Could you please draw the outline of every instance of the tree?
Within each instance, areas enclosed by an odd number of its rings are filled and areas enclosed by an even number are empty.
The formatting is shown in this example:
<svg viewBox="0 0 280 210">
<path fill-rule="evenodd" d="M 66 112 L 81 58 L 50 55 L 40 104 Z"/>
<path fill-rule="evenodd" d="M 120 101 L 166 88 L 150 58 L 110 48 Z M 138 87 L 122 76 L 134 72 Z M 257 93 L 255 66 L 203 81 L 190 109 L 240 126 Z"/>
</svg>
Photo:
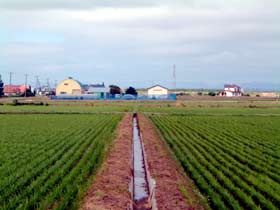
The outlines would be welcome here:
<svg viewBox="0 0 280 210">
<path fill-rule="evenodd" d="M 2 81 L 1 74 L 0 77 L 0 98 L 3 94 L 3 89 L 4 83 Z"/>
<path fill-rule="evenodd" d="M 121 91 L 120 87 L 119 87 L 115 85 L 111 85 L 109 86 L 110 88 L 110 94 L 120 94 L 121 92 Z"/>
<path fill-rule="evenodd" d="M 216 96 L 216 93 L 213 91 L 211 91 L 207 94 L 210 96 Z"/>
<path fill-rule="evenodd" d="M 133 87 L 129 87 L 126 91 L 125 93 L 127 94 L 136 95 L 138 94 L 135 88 Z"/>
</svg>

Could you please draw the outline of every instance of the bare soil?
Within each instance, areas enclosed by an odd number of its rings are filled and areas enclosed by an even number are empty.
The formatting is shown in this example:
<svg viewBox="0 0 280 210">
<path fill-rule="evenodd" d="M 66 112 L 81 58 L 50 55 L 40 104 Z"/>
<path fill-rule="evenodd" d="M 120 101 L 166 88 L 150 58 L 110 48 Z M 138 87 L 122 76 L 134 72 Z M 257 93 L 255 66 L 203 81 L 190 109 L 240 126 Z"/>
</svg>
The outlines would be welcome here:
<svg viewBox="0 0 280 210">
<path fill-rule="evenodd" d="M 193 188 L 190 182 L 177 163 L 172 157 L 169 150 L 167 149 L 167 145 L 162 141 L 153 124 L 147 117 L 142 114 L 139 117 L 139 122 L 145 148 L 149 170 L 152 178 L 156 180 L 156 189 L 155 191 L 157 206 L 159 210 L 181 210 L 200 209 L 204 209 L 204 207 L 201 203 L 199 198 L 195 192 L 194 194 Z"/>
<path fill-rule="evenodd" d="M 112 148 L 109 152 L 108 156 L 103 165 L 100 171 L 94 180 L 94 182 L 88 191 L 85 199 L 82 205 L 81 210 L 124 210 L 131 204 L 131 196 L 129 190 L 129 185 L 131 178 L 131 172 L 130 165 L 132 160 L 131 159 L 132 146 L 131 142 L 132 136 L 132 114 L 126 114 L 123 119 L 120 123 L 118 127 L 118 132 L 117 137 L 112 144 Z"/>
</svg>

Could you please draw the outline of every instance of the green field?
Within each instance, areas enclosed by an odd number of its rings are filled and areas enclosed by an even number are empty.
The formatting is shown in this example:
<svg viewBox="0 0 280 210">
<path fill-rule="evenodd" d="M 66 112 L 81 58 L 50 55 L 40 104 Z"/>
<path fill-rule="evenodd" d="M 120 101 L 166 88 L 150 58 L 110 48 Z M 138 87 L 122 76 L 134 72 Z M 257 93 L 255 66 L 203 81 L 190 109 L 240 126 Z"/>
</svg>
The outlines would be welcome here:
<svg viewBox="0 0 280 210">
<path fill-rule="evenodd" d="M 208 199 L 210 206 L 214 209 L 264 209 L 271 210 L 280 208 L 280 117 L 256 116 L 195 116 L 151 115 L 151 119 L 155 124 L 187 174 L 194 182 L 203 195 Z"/>
<path fill-rule="evenodd" d="M 50 105 L 46 106 L 45 105 L 41 106 L 28 105 L 18 106 L 4 105 L 0 106 L 0 113 L 3 112 L 16 112 L 14 113 L 21 112 L 31 112 L 50 113 L 101 113 L 115 113 L 132 111 L 132 107 L 130 106 L 124 106 L 126 105 L 119 106 L 113 105 L 115 106 L 105 105 L 106 106 L 100 105 L 96 106 L 91 104 L 81 105 L 77 105 L 71 104 L 73 105 L 63 105 L 59 106 L 55 105 L 55 106 Z"/>
<path fill-rule="evenodd" d="M 151 118 L 185 172 L 193 181 L 198 191 L 202 193 L 212 209 L 280 209 L 280 106 L 278 101 L 194 101 L 156 102 L 122 101 L 68 101 L 58 102 L 48 101 L 38 105 L 20 105 L 14 106 L 8 102 L 0 106 L 0 209 L 77 209 L 89 185 L 92 181 L 106 154 L 106 149 L 110 144 L 117 124 L 125 112 L 137 112 L 144 113 Z"/>
<path fill-rule="evenodd" d="M 78 105 L 77 102 L 68 102 L 68 104 L 52 104 L 40 106 L 28 105 L 15 106 L 7 105 L 0 105 L 0 113 L 31 113 L 29 112 L 43 113 L 111 113 L 139 112 L 151 114 L 165 114 L 188 115 L 280 115 L 280 104 L 275 102 L 269 104 L 257 102 L 253 103 L 239 103 L 233 102 L 229 103 L 219 102 L 174 102 L 140 102 L 130 101 L 118 102 L 120 101 L 112 102 L 97 102 L 80 102 Z"/>
<path fill-rule="evenodd" d="M 120 115 L 97 115 L 93 114 L 89 115 L 75 115 L 71 114 L 63 115 L 42 115 L 38 114 L 22 115 L 9 114 L 0 116 L 0 209 L 8 209 L 12 210 L 17 209 L 76 209 L 79 201 L 83 195 L 97 170 L 101 164 L 104 158 L 105 152 L 112 139 L 115 128 L 122 116 Z"/>
<path fill-rule="evenodd" d="M 171 107 L 153 108 L 149 107 L 149 108 L 145 107 L 141 107 L 140 111 L 149 114 L 162 114 L 183 115 L 222 115 L 220 116 L 228 115 L 275 115 L 280 116 L 280 108 L 273 108 L 269 109 L 261 108 L 242 108 L 238 107 L 234 108 L 223 108 L 225 107 L 219 108 L 207 108 L 203 107 L 199 108 L 195 107 L 196 108 L 179 108 Z"/>
</svg>

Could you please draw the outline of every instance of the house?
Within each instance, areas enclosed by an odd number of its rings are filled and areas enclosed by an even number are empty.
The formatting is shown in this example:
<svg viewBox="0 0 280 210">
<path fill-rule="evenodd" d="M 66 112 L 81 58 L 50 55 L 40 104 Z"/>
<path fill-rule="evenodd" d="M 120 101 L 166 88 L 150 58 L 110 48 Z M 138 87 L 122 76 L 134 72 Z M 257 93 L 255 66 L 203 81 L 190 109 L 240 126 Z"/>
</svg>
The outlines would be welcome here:
<svg viewBox="0 0 280 210">
<path fill-rule="evenodd" d="M 169 91 L 168 89 L 160 85 L 155 85 L 149 88 L 148 89 L 148 97 L 153 97 L 157 98 L 163 96 L 167 96 Z"/>
<path fill-rule="evenodd" d="M 228 84 L 224 85 L 224 90 L 219 93 L 220 96 L 234 97 L 238 96 L 242 96 L 243 92 L 243 91 L 240 86 L 232 84 Z"/>
<path fill-rule="evenodd" d="M 68 77 L 70 78 L 64 80 L 57 85 L 56 90 L 56 95 L 79 95 L 84 94 L 84 88 L 82 84 L 79 81 L 75 80 L 71 77 Z"/>
</svg>

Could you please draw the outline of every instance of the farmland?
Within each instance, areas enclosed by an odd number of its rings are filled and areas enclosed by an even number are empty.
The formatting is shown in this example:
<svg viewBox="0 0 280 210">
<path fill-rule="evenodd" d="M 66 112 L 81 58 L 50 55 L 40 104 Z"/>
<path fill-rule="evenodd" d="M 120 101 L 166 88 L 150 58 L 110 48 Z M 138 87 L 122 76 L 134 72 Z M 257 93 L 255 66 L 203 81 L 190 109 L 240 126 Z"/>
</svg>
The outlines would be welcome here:
<svg viewBox="0 0 280 210">
<path fill-rule="evenodd" d="M 210 205 L 213 209 L 279 209 L 280 205 L 280 173 L 280 118 L 276 117 L 260 116 L 197 116 L 151 115 L 152 120 L 175 155 L 182 166 L 187 175 L 192 179 L 203 195 L 207 197 Z"/>
<path fill-rule="evenodd" d="M 140 114 L 140 126 L 142 130 L 150 171 L 157 184 L 156 193 L 159 209 L 280 209 L 280 105 L 278 100 L 232 100 L 211 99 L 202 97 L 175 101 L 53 101 L 26 101 L 22 100 L 20 105 L 13 105 L 11 101 L 3 101 L 0 105 L 0 209 L 78 209 L 87 206 L 114 206 L 114 209 L 121 209 L 130 197 L 128 184 L 130 180 L 130 154 L 131 126 L 130 117 L 134 111 Z M 117 148 L 113 154 L 107 156 L 107 148 Z M 124 123 L 119 123 L 121 119 L 126 119 Z M 93 199 L 101 203 L 91 203 Z M 106 198 L 110 193 L 115 196 Z M 116 129 L 118 123 L 123 126 Z"/>
<path fill-rule="evenodd" d="M 8 114 L 10 115 L 1 115 L 0 121 L 0 209 L 68 209 L 77 208 L 78 202 L 81 198 L 86 190 L 89 183 L 104 159 L 105 152 L 112 139 L 117 124 L 122 116 L 120 115 L 75 115 L 71 114 L 65 115 L 42 115 L 38 114 L 22 115 Z"/>
<path fill-rule="evenodd" d="M 16 106 L 12 105 L 12 101 L 4 101 L 0 105 L 0 113 L 42 113 L 55 113 L 59 114 L 68 113 L 115 113 L 136 112 L 165 114 L 186 115 L 280 115 L 280 102 L 276 100 L 270 100 L 258 99 L 251 101 L 243 99 L 245 101 L 227 101 L 229 100 L 219 101 L 222 99 L 211 99 L 206 100 L 202 97 L 200 98 L 192 98 L 182 101 L 167 101 L 169 102 L 161 101 L 43 101 L 36 99 L 31 102 L 38 105 L 30 105 L 29 101 L 22 100 L 21 103 L 27 105 L 20 105 Z"/>
</svg>

